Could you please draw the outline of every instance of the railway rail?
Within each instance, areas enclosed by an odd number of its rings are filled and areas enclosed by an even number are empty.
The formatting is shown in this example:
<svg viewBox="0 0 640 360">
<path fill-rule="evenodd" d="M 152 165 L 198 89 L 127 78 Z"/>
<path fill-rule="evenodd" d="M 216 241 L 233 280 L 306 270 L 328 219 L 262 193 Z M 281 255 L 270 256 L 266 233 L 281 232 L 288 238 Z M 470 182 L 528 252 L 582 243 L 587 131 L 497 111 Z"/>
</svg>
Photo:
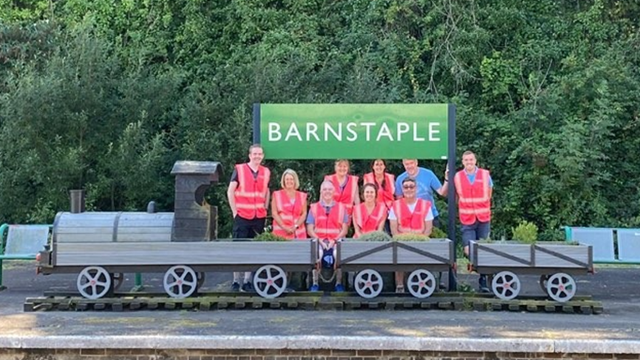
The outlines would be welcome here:
<svg viewBox="0 0 640 360">
<path fill-rule="evenodd" d="M 217 292 L 213 292 L 180 299 L 168 297 L 165 293 L 118 293 L 113 297 L 90 300 L 73 293 L 46 293 L 41 297 L 30 297 L 25 300 L 24 312 L 43 311 L 114 311 L 159 310 L 184 310 L 199 311 L 222 310 L 296 309 L 301 310 L 445 310 L 468 311 L 500 311 L 593 314 L 600 314 L 604 311 L 602 303 L 594 300 L 589 296 L 575 296 L 571 301 L 563 302 L 552 301 L 543 296 L 522 296 L 517 299 L 505 300 L 486 294 L 456 293 L 437 293 L 430 297 L 421 299 L 409 295 L 401 296 L 394 293 L 383 293 L 374 299 L 365 299 L 354 293 L 331 294 L 311 292 L 301 292 L 289 293 L 277 298 L 267 299 L 256 294 Z"/>
</svg>

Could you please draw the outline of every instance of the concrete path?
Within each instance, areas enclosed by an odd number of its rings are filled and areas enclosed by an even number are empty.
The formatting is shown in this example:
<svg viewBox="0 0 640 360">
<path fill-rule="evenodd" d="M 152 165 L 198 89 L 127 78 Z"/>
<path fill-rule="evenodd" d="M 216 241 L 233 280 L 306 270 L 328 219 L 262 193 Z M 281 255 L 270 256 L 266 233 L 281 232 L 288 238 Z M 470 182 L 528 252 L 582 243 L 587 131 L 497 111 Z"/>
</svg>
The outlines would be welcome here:
<svg viewBox="0 0 640 360">
<path fill-rule="evenodd" d="M 533 313 L 417 310 L 401 311 L 370 310 L 354 311 L 256 310 L 179 311 L 71 312 L 21 312 L 25 297 L 41 296 L 46 289 L 75 289 L 75 275 L 35 276 L 32 264 L 11 262 L 4 275 L 8 290 L 0 292 L 0 347 L 109 347 L 132 347 L 175 348 L 181 346 L 198 346 L 202 348 L 231 346 L 238 347 L 273 348 L 309 346 L 340 346 L 344 348 L 373 348 L 446 351 L 455 350 L 531 352 L 536 350 L 564 349 L 568 352 L 603 352 L 640 353 L 640 269 L 600 269 L 597 274 L 577 278 L 579 295 L 590 295 L 604 304 L 604 314 L 594 315 Z M 223 289 L 231 274 L 218 274 L 207 278 L 206 288 Z M 523 277 L 523 294 L 541 294 L 535 277 Z M 460 281 L 475 285 L 477 275 L 460 275 Z M 145 284 L 158 286 L 159 275 L 145 277 Z M 134 279 L 128 278 L 124 286 L 131 286 Z"/>
</svg>

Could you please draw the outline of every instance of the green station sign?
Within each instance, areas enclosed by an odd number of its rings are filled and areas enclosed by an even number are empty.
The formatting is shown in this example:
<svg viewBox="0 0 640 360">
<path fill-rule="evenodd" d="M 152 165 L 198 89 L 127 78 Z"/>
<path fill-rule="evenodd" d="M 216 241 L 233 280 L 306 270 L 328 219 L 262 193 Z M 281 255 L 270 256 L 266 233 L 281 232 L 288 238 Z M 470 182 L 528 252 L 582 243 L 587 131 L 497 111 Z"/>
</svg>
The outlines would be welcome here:
<svg viewBox="0 0 640 360">
<path fill-rule="evenodd" d="M 446 159 L 448 147 L 448 121 L 451 108 L 449 104 L 259 104 L 259 116 L 260 142 L 268 159 L 374 159 L 378 158 L 389 159 L 416 158 L 423 159 Z"/>
</svg>

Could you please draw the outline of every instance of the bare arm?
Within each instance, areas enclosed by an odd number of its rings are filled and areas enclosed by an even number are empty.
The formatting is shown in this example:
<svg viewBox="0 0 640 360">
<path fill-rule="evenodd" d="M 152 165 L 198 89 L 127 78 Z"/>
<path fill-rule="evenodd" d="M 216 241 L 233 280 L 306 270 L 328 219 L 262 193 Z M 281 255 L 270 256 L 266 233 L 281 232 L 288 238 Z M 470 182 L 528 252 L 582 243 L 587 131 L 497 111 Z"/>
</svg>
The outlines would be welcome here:
<svg viewBox="0 0 640 360">
<path fill-rule="evenodd" d="M 276 202 L 275 197 L 274 197 L 271 202 L 271 211 L 273 219 L 273 222 L 278 224 L 280 227 L 284 228 L 284 225 L 278 211 Z"/>
<path fill-rule="evenodd" d="M 430 236 L 431 233 L 433 228 L 433 221 L 431 220 L 426 220 L 425 223 L 425 229 L 424 233 L 426 236 Z"/>
<path fill-rule="evenodd" d="M 450 169 L 446 168 L 444 178 L 443 186 L 439 187 L 441 188 L 437 190 L 438 194 L 444 197 L 446 197 L 448 192 L 448 186 L 449 174 L 449 170 Z"/>
<path fill-rule="evenodd" d="M 304 226 L 304 223 L 307 217 L 307 200 L 305 199 L 303 199 L 302 204 L 302 211 L 301 216 L 297 219 L 296 224 L 297 227 Z"/>
<path fill-rule="evenodd" d="M 307 229 L 307 233 L 310 239 L 311 238 L 318 238 L 317 234 L 315 232 L 315 224 L 308 224 L 306 225 Z"/>
<path fill-rule="evenodd" d="M 362 235 L 360 226 L 357 223 L 354 218 L 354 220 L 352 222 L 353 224 L 355 236 L 356 234 L 358 237 Z"/>
<path fill-rule="evenodd" d="M 265 201 L 265 209 L 268 209 L 269 208 L 270 194 L 269 190 L 267 188 L 266 192 Z"/>
<path fill-rule="evenodd" d="M 340 233 L 338 234 L 338 238 L 342 238 L 346 236 L 348 231 L 349 225 L 348 223 L 343 223 L 342 226 Z"/>
<path fill-rule="evenodd" d="M 235 198 L 234 193 L 239 183 L 235 181 L 231 181 L 229 185 L 227 192 L 227 196 L 229 204 L 229 205 L 231 209 L 233 217 L 235 218 L 237 214 L 237 210 L 235 202 Z"/>
<path fill-rule="evenodd" d="M 438 194 L 444 197 L 446 197 L 448 192 L 448 181 L 445 180 L 445 181 L 442 187 L 440 187 L 437 191 Z"/>
</svg>

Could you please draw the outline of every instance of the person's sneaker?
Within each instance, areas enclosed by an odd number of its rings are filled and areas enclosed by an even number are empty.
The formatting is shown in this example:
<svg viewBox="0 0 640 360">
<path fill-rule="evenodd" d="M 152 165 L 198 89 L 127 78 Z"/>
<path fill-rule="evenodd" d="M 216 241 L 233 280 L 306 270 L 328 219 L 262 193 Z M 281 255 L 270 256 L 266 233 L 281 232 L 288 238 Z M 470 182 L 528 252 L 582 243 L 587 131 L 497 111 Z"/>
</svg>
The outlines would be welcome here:
<svg viewBox="0 0 640 360">
<path fill-rule="evenodd" d="M 344 286 L 341 284 L 336 284 L 335 287 L 335 291 L 338 292 L 344 292 Z"/>
<path fill-rule="evenodd" d="M 233 282 L 231 286 L 231 291 L 236 292 L 240 291 L 240 284 L 236 282 Z"/>
<path fill-rule="evenodd" d="M 396 288 L 396 293 L 404 293 L 405 291 L 405 289 L 403 285 L 398 285 Z"/>
<path fill-rule="evenodd" d="M 319 290 L 319 286 L 318 284 L 314 284 L 310 287 L 310 291 L 313 292 L 318 292 Z"/>
<path fill-rule="evenodd" d="M 253 291 L 253 287 L 251 283 L 249 282 L 245 282 L 242 286 L 241 291 L 244 292 L 251 292 Z"/>
<path fill-rule="evenodd" d="M 286 287 L 284 291 L 286 293 L 294 293 L 295 291 L 294 289 L 290 287 Z"/>
<path fill-rule="evenodd" d="M 486 275 L 480 275 L 479 282 L 479 289 L 481 293 L 490 293 L 490 290 L 487 285 L 487 279 Z"/>
</svg>

